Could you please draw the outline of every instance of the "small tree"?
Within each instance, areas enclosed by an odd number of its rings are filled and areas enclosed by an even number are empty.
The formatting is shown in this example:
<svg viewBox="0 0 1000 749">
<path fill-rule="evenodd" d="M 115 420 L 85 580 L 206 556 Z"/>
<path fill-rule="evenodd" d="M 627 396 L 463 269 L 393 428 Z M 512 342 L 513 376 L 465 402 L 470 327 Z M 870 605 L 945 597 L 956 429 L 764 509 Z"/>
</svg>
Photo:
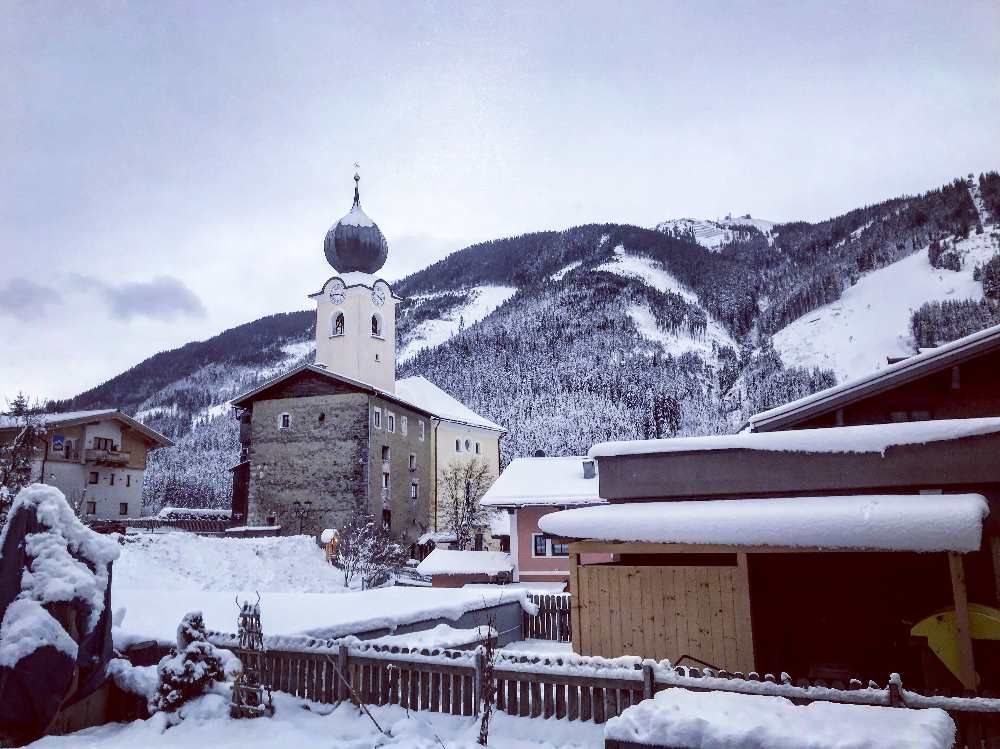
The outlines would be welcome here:
<svg viewBox="0 0 1000 749">
<path fill-rule="evenodd" d="M 0 444 L 0 522 L 4 517 L 12 499 L 22 488 L 31 482 L 32 464 L 38 443 L 45 435 L 44 423 L 40 415 L 41 409 L 31 403 L 23 393 L 19 393 L 13 401 L 8 401 L 8 409 L 2 413 L 11 424 L 18 428 L 12 438 Z"/>
<path fill-rule="evenodd" d="M 163 658 L 157 666 L 158 680 L 157 689 L 149 704 L 151 711 L 173 712 L 179 709 L 184 703 L 209 691 L 216 682 L 226 681 L 227 671 L 233 672 L 238 669 L 238 661 L 227 651 L 218 649 L 207 641 L 206 632 L 201 612 L 192 612 L 185 615 L 177 629 L 177 645 L 174 653 Z"/>
<path fill-rule="evenodd" d="M 356 578 L 360 579 L 362 589 L 377 587 L 387 582 L 402 568 L 408 557 L 405 547 L 371 514 L 358 508 L 352 515 L 340 533 L 340 540 L 335 553 L 334 564 L 343 571 L 348 585 Z"/>
<path fill-rule="evenodd" d="M 488 520 L 487 513 L 481 504 L 482 497 L 495 479 L 487 463 L 482 458 L 473 458 L 464 461 L 458 460 L 448 464 L 441 473 L 440 489 L 441 501 L 446 513 L 445 522 L 446 528 L 455 535 L 457 549 L 469 549 L 475 537 L 486 525 Z"/>
</svg>

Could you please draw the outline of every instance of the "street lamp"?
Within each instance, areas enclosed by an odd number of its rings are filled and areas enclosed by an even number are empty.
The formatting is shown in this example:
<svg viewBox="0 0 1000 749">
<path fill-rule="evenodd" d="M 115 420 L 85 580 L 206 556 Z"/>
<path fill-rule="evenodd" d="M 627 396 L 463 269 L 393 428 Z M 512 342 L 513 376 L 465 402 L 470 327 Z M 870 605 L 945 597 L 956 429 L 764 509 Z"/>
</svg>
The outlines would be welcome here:
<svg viewBox="0 0 1000 749">
<path fill-rule="evenodd" d="M 299 534 L 303 534 L 303 527 L 305 518 L 313 511 L 312 502 L 308 500 L 303 503 L 296 500 L 292 504 L 291 508 L 293 516 L 299 519 Z"/>
</svg>

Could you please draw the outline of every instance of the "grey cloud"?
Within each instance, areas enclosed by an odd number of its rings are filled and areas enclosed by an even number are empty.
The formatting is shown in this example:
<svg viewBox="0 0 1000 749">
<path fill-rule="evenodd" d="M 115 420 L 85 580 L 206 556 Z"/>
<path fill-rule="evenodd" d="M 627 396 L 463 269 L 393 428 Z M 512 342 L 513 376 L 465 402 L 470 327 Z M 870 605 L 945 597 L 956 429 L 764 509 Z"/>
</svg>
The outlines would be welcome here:
<svg viewBox="0 0 1000 749">
<path fill-rule="evenodd" d="M 155 277 L 149 281 L 127 282 L 116 285 L 86 274 L 68 273 L 65 277 L 66 288 L 75 292 L 91 292 L 103 297 L 108 301 L 107 315 L 115 319 L 127 321 L 137 317 L 168 321 L 181 317 L 201 319 L 206 317 L 207 311 L 199 297 L 182 281 L 173 276 L 163 275 Z"/>
<path fill-rule="evenodd" d="M 208 312 L 199 297 L 180 280 L 173 276 L 158 276 L 147 282 L 129 282 L 116 286 L 106 285 L 104 290 L 110 302 L 110 313 L 112 317 L 123 320 L 127 320 L 137 317 L 145 317 L 158 320 L 172 320 L 179 317 L 204 318 Z"/>
<path fill-rule="evenodd" d="M 13 277 L 0 284 L 0 315 L 10 316 L 19 320 L 29 320 L 44 312 L 46 308 L 55 305 L 59 299 L 57 290 L 49 286 L 40 284 L 28 278 Z"/>
</svg>

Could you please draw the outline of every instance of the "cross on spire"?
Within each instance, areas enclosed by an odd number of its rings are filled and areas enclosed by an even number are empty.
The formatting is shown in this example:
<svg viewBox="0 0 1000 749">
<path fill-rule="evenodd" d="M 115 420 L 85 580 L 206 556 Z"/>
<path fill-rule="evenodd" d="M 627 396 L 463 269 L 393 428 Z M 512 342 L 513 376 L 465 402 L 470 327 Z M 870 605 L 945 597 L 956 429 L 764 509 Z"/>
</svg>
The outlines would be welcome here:
<svg viewBox="0 0 1000 749">
<path fill-rule="evenodd" d="M 360 207 L 360 203 L 359 188 L 360 177 L 359 173 L 360 165 L 356 162 L 354 163 L 355 171 L 354 180 L 356 184 L 355 186 L 354 205 L 356 207 Z"/>
</svg>

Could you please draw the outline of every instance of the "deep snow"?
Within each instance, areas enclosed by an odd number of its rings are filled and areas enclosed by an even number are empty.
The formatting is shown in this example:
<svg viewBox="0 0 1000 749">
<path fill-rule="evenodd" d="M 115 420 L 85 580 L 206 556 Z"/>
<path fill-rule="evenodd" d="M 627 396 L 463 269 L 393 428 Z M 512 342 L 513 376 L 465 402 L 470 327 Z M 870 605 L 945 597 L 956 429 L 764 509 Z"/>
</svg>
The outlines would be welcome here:
<svg viewBox="0 0 1000 749">
<path fill-rule="evenodd" d="M 836 301 L 813 310 L 787 325 L 773 337 L 774 346 L 787 366 L 817 367 L 834 370 L 839 382 L 886 368 L 888 356 L 900 357 L 915 353 L 909 327 L 911 314 L 926 302 L 982 298 L 982 285 L 972 278 L 976 264 L 984 264 L 998 249 L 988 230 L 982 234 L 974 234 L 956 243 L 956 249 L 965 255 L 962 271 L 932 268 L 926 247 L 890 265 L 865 275 Z"/>
</svg>

